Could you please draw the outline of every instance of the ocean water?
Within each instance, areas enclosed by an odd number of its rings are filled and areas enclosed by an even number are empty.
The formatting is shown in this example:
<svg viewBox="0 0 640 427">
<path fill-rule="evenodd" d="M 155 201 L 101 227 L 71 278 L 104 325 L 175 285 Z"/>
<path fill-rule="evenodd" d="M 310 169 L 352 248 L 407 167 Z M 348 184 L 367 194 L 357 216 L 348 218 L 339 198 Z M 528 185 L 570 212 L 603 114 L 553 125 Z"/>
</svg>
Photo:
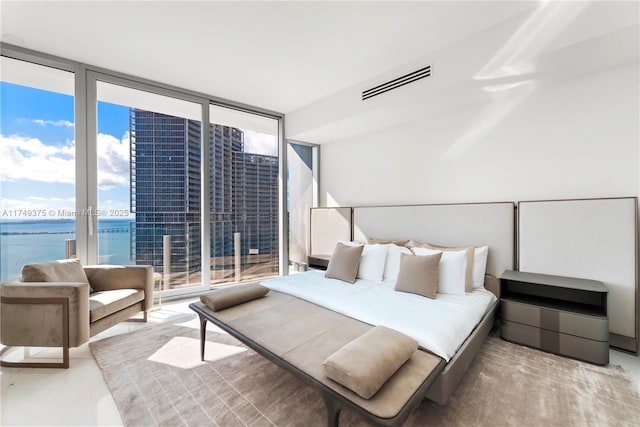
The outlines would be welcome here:
<svg viewBox="0 0 640 427">
<path fill-rule="evenodd" d="M 75 220 L 36 220 L 14 221 L 0 221 L 0 280 L 19 275 L 23 264 L 41 262 L 65 258 L 65 242 L 69 239 L 75 239 Z M 119 264 L 124 265 L 134 263 L 131 257 L 131 237 L 130 226 L 133 219 L 106 219 L 98 222 L 98 230 L 99 262 L 103 264 Z"/>
</svg>

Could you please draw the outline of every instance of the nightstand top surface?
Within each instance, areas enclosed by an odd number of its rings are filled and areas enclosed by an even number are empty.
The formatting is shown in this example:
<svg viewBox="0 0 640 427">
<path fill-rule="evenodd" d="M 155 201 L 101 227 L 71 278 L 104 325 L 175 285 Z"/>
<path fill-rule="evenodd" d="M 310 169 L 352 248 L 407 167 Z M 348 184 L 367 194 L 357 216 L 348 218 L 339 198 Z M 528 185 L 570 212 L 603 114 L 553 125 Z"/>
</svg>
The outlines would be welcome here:
<svg viewBox="0 0 640 427">
<path fill-rule="evenodd" d="M 526 272 L 522 272 L 509 270 L 505 270 L 499 279 L 532 283 L 549 286 L 560 287 L 585 291 L 607 293 L 608 289 L 603 282 L 594 280 L 543 274 Z"/>
</svg>

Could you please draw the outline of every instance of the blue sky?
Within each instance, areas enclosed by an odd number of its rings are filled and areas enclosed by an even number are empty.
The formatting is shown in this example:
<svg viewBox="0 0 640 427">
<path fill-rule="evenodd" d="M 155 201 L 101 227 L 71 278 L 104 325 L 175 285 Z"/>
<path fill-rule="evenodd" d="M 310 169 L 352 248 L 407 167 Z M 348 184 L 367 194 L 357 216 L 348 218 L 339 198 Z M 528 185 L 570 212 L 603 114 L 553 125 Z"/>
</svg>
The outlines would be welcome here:
<svg viewBox="0 0 640 427">
<path fill-rule="evenodd" d="M 51 141 L 63 141 L 67 139 L 73 139 L 73 114 L 74 110 L 73 97 L 65 95 L 2 82 L 0 86 L 0 134 L 5 135 L 15 135 L 35 137 L 43 140 L 47 139 Z M 45 119 L 61 123 L 38 123 L 33 121 Z"/>
<path fill-rule="evenodd" d="M 43 125 L 32 120 L 49 120 L 53 122 L 64 121 L 72 124 L 74 120 L 74 101 L 72 96 L 37 89 L 4 82 L 0 82 L 0 109 L 1 127 L 0 132 L 4 135 L 16 134 L 20 135 L 26 132 L 31 136 L 50 140 L 73 139 L 73 128 L 64 126 L 60 123 L 47 123 Z M 114 135 L 123 134 L 128 130 L 129 108 L 100 101 L 99 106 L 99 132 Z"/>
<path fill-rule="evenodd" d="M 72 96 L 6 83 L 0 81 L 0 219 L 37 219 L 33 217 L 16 217 L 15 210 L 32 210 L 45 211 L 48 218 L 59 218 L 60 210 L 75 211 L 75 192 L 74 101 Z M 98 164 L 98 195 L 99 209 L 129 210 L 129 108 L 103 102 L 98 102 L 98 136 L 97 140 Z M 245 130 L 245 151 L 275 154 L 277 144 L 275 137 Z"/>
<path fill-rule="evenodd" d="M 8 211 L 23 209 L 46 210 L 48 217 L 58 217 L 57 212 L 62 209 L 75 210 L 75 195 L 74 104 L 72 96 L 1 82 L 0 87 L 0 174 L 1 210 Z M 98 106 L 98 123 L 99 201 L 102 208 L 129 209 L 128 143 L 129 111 L 127 107 L 100 102 Z M 2 219 L 10 219 L 5 215 Z"/>
<path fill-rule="evenodd" d="M 72 96 L 48 92 L 2 82 L 0 86 L 0 134 L 2 138 L 0 145 L 0 179 L 1 209 L 56 209 L 66 207 L 75 200 L 75 192 L 73 183 L 74 171 L 69 169 L 73 162 L 74 155 L 72 150 L 74 137 L 73 118 L 74 107 Z M 12 219 L 5 216 L 1 219 Z"/>
</svg>

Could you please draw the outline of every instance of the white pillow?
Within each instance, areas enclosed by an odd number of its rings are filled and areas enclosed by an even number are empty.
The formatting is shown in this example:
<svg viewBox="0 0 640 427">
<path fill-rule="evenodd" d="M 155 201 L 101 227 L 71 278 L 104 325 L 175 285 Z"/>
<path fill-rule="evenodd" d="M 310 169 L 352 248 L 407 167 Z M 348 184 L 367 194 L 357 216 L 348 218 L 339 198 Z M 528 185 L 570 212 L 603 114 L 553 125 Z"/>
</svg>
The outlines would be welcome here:
<svg viewBox="0 0 640 427">
<path fill-rule="evenodd" d="M 369 244 L 365 244 L 363 250 L 360 263 L 358 270 L 357 278 L 373 281 L 378 283 L 382 282 L 386 259 L 388 250 L 387 245 Z"/>
<path fill-rule="evenodd" d="M 383 275 L 385 267 L 385 262 L 388 250 L 387 245 L 373 244 L 364 244 L 364 245 L 357 274 L 357 278 L 381 283 L 383 279 Z M 359 246 L 363 244 L 359 242 L 347 242 L 341 241 L 341 243 L 350 246 Z"/>
<path fill-rule="evenodd" d="M 387 244 L 388 250 L 386 259 L 384 269 L 383 277 L 384 281 L 397 281 L 400 268 L 401 253 L 412 254 L 411 250 L 405 247 L 394 244 Z"/>
<path fill-rule="evenodd" d="M 482 247 L 476 247 L 474 251 L 473 272 L 473 289 L 479 289 L 483 287 L 484 283 L 488 253 L 488 246 L 484 246 Z"/>
<path fill-rule="evenodd" d="M 465 295 L 466 252 L 466 250 L 454 251 L 441 251 L 417 247 L 411 249 L 415 255 L 432 255 L 442 252 L 442 256 L 439 265 L 438 293 L 444 294 Z"/>
</svg>

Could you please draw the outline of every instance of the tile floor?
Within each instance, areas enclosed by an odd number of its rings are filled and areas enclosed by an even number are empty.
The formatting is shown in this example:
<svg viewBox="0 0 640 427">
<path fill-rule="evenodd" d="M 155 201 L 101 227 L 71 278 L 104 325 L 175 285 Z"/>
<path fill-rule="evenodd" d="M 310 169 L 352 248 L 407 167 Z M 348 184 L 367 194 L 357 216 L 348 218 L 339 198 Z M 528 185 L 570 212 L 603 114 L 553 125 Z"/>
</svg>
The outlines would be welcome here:
<svg viewBox="0 0 640 427">
<path fill-rule="evenodd" d="M 121 418 L 100 371 L 90 352 L 87 344 L 70 350 L 70 369 L 60 369 L 1 368 L 0 373 L 0 426 L 70 426 L 118 426 L 123 424 Z M 188 304 L 196 299 L 188 299 L 162 303 L 162 309 L 150 312 L 149 323 L 171 322 L 198 328 L 197 317 L 189 316 L 194 313 L 188 309 Z M 640 391 L 640 361 L 638 357 L 616 351 L 610 351 L 610 363 L 621 366 L 633 377 L 636 386 Z M 149 324 L 133 322 L 125 322 L 111 328 L 91 339 L 96 340 L 150 326 Z M 45 349 L 40 351 L 32 350 L 30 356 L 41 361 L 48 356 L 61 353 L 56 350 Z M 23 357 L 24 349 L 15 349 L 7 354 L 11 357 Z M 207 329 L 211 330 L 215 325 L 209 324 Z"/>
<path fill-rule="evenodd" d="M 89 350 L 88 343 L 76 348 L 70 349 L 70 369 L 0 368 L 0 426 L 121 426 L 122 422 L 118 410 L 99 369 Z M 168 321 L 199 328 L 199 324 L 195 315 L 187 306 L 197 298 L 162 303 L 162 309 L 152 311 L 149 315 L 148 323 L 134 322 L 123 322 L 93 337 L 91 341 L 97 340 L 147 327 L 151 324 Z M 26 354 L 35 361 L 41 362 L 56 357 L 53 361 L 61 361 L 61 351 L 57 349 L 31 349 Z M 7 360 L 22 359 L 25 350 L 17 347 L 6 354 Z M 216 325 L 208 325 L 209 330 Z"/>
</svg>

